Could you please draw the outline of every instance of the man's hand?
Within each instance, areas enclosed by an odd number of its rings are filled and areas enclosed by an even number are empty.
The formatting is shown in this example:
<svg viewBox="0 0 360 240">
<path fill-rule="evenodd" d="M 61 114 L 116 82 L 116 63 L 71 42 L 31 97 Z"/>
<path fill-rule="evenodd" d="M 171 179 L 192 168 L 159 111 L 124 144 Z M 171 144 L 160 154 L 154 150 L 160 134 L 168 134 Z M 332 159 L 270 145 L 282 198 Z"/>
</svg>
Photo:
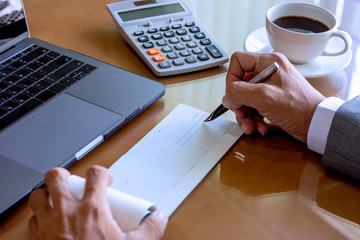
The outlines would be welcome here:
<svg viewBox="0 0 360 240">
<path fill-rule="evenodd" d="M 104 239 L 137 240 L 143 239 L 156 240 L 161 238 L 165 230 L 167 219 L 163 212 L 155 212 L 146 218 L 137 229 L 129 232 L 123 232 L 113 218 L 106 195 L 106 188 L 112 183 L 112 176 L 105 168 L 98 166 L 93 166 L 87 172 L 85 191 L 84 196 L 82 200 L 78 200 L 73 197 L 69 191 L 67 179 L 70 174 L 67 170 L 60 168 L 55 168 L 47 172 L 45 176 L 46 189 L 40 189 L 33 192 L 30 197 L 29 204 L 34 213 L 29 222 L 29 226 L 31 234 L 31 239 L 44 239 L 48 240 L 53 239 Z"/>
<path fill-rule="evenodd" d="M 265 116 L 271 123 L 279 127 L 300 141 L 306 142 L 308 129 L 313 115 L 318 104 L 325 99 L 320 93 L 311 86 L 308 82 L 282 54 L 276 53 L 263 54 L 255 53 L 237 52 L 232 55 L 226 81 L 226 94 L 223 99 L 223 105 L 235 112 L 238 122 L 241 126 L 246 134 L 251 134 L 257 131 L 264 135 L 268 132 L 268 126 L 264 119 Z M 247 83 L 249 80 L 275 61 L 280 65 L 280 69 L 268 79 L 265 83 L 251 84 Z"/>
</svg>

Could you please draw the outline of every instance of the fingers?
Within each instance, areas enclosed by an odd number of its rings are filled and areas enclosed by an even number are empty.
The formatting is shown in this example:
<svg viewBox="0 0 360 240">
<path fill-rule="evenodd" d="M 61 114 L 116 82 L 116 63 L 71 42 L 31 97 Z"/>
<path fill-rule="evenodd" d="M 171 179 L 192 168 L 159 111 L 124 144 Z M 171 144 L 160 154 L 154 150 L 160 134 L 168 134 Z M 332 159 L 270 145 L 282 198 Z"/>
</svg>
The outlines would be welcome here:
<svg viewBox="0 0 360 240">
<path fill-rule="evenodd" d="M 46 173 L 45 177 L 45 181 L 51 200 L 53 204 L 54 208 L 62 210 L 67 205 L 63 202 L 70 198 L 72 198 L 68 188 L 68 184 L 67 180 L 70 175 L 70 174 L 66 169 L 60 168 L 53 168 Z"/>
<path fill-rule="evenodd" d="M 228 86 L 233 82 L 242 80 L 247 81 L 251 79 L 250 75 L 254 76 L 263 70 L 275 61 L 278 62 L 283 62 L 283 55 L 276 53 L 264 54 L 245 52 L 235 52 L 231 58 L 230 64 L 228 72 L 226 79 L 226 86 L 227 86 L 226 90 L 228 90 Z"/>
<path fill-rule="evenodd" d="M 256 84 L 252 84 L 245 82 L 241 81 L 237 81 L 232 83 L 227 87 L 228 89 L 226 94 L 223 98 L 222 102 L 225 107 L 232 110 L 243 107 L 243 105 L 256 108 L 259 104 L 264 104 L 265 97 L 269 97 L 268 94 L 268 89 L 272 88 L 268 84 L 260 83 Z"/>
<path fill-rule="evenodd" d="M 93 198 L 99 199 L 106 200 L 106 191 L 107 187 L 111 184 L 113 180 L 111 175 L 109 171 L 105 168 L 100 166 L 93 166 L 87 171 L 86 178 L 86 183 L 85 188 L 84 199 L 88 199 Z"/>
<path fill-rule="evenodd" d="M 243 130 L 246 135 L 250 135 L 255 133 L 255 131 L 256 131 L 263 135 L 266 135 L 268 131 L 268 125 L 269 124 L 265 123 L 264 119 L 255 109 L 244 106 L 243 107 L 234 111 L 236 113 L 236 117 L 237 121 Z"/>
<path fill-rule="evenodd" d="M 147 217 L 145 219 L 140 225 L 138 228 L 128 233 L 128 239 L 131 240 L 140 239 L 157 240 L 161 239 L 164 233 L 168 220 L 168 219 L 164 212 L 160 211 L 155 211 Z"/>
<path fill-rule="evenodd" d="M 42 189 L 38 189 L 31 193 L 30 197 L 29 198 L 29 206 L 38 217 L 44 217 L 50 212 L 51 208 L 49 201 L 49 198 L 48 193 L 46 190 Z"/>
<path fill-rule="evenodd" d="M 37 230 L 38 228 L 36 218 L 34 215 L 29 219 L 28 225 L 30 232 L 30 239 L 32 240 L 36 240 L 37 238 Z"/>
</svg>

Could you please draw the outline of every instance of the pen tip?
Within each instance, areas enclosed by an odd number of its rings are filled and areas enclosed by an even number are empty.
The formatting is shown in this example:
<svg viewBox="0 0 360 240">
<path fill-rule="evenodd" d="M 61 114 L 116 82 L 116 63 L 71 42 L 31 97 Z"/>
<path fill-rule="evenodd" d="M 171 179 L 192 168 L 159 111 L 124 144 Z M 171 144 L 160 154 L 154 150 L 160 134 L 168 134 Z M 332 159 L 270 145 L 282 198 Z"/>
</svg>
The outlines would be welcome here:
<svg viewBox="0 0 360 240">
<path fill-rule="evenodd" d="M 210 116 L 206 118 L 203 122 L 208 122 L 212 120 L 212 115 L 210 115 Z"/>
</svg>

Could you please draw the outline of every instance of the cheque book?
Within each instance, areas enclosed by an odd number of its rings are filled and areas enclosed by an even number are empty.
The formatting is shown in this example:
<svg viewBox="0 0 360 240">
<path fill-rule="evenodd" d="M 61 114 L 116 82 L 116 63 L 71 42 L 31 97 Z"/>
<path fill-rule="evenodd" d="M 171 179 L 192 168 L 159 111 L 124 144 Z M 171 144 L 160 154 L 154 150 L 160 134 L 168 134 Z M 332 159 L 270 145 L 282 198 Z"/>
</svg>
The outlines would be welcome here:
<svg viewBox="0 0 360 240">
<path fill-rule="evenodd" d="M 244 133 L 237 123 L 221 118 L 210 122 L 204 123 L 209 113 L 200 110 L 180 103 L 176 108 L 125 154 L 118 159 L 109 169 L 113 176 L 114 181 L 107 191 L 109 202 L 115 219 L 124 231 L 136 228 L 147 215 L 156 209 L 160 209 L 170 216 L 182 202 L 218 162 L 222 157 L 240 137 Z M 75 198 L 82 199 L 85 180 L 73 176 L 68 179 L 73 186 L 75 181 L 83 182 L 75 187 L 69 187 Z"/>
</svg>

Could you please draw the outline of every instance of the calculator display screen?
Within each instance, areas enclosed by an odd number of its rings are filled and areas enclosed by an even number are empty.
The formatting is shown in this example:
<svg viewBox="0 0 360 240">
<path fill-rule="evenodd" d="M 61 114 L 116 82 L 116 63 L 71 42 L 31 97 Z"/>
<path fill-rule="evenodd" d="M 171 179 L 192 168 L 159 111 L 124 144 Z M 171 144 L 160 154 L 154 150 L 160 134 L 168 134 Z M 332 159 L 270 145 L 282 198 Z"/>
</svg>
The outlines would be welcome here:
<svg viewBox="0 0 360 240">
<path fill-rule="evenodd" d="M 173 3 L 175 4 L 170 4 L 159 6 L 141 9 L 128 11 L 124 12 L 119 12 L 118 14 L 122 20 L 124 22 L 141 19 L 151 17 L 169 14 L 177 13 L 181 12 L 185 12 L 185 9 L 178 3 Z"/>
</svg>

